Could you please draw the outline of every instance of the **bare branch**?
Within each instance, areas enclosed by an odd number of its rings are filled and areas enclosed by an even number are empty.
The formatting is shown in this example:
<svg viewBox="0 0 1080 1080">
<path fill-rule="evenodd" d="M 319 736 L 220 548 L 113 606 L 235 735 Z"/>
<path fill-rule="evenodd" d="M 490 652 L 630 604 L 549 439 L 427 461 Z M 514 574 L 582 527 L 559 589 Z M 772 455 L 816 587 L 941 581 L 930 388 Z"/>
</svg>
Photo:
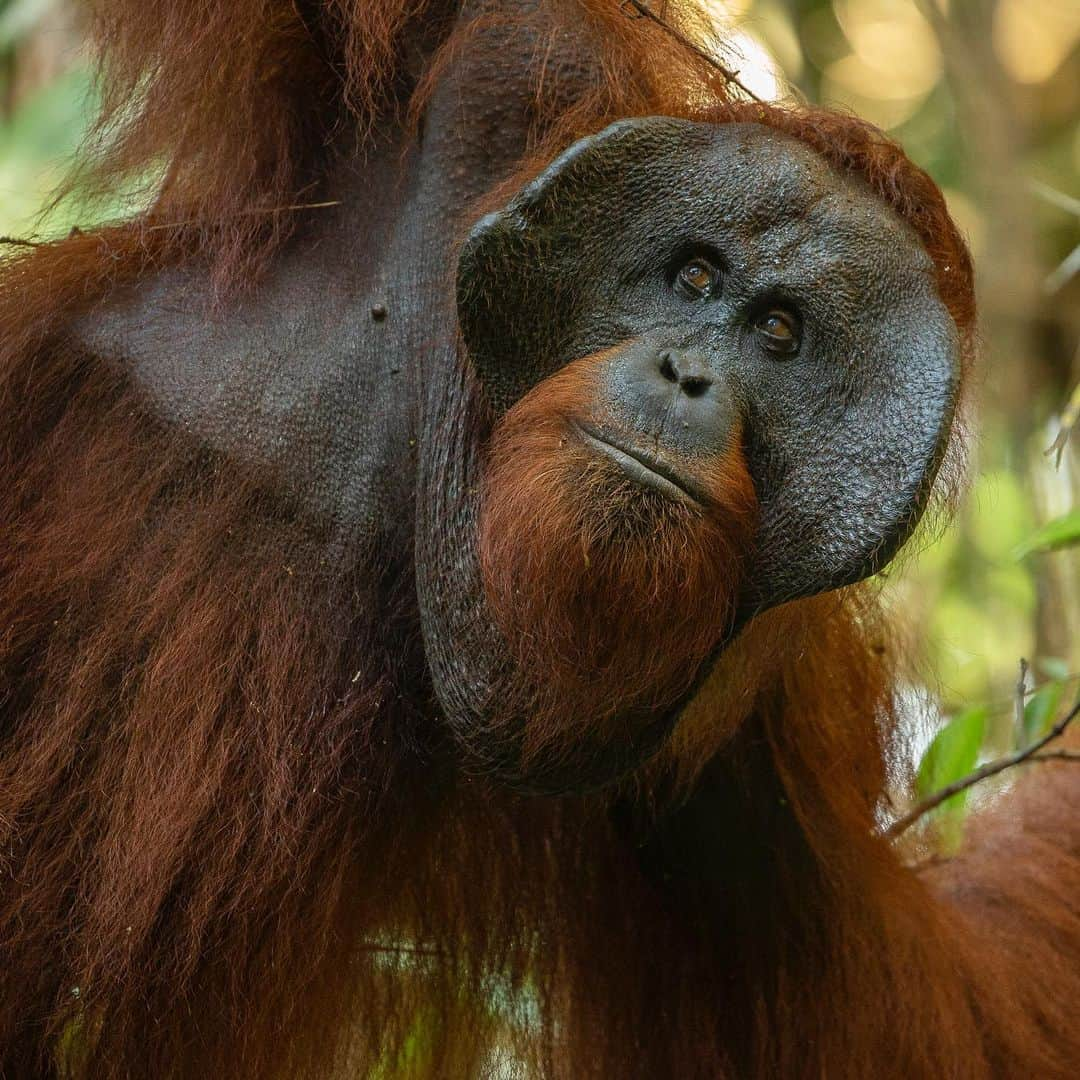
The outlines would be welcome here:
<svg viewBox="0 0 1080 1080">
<path fill-rule="evenodd" d="M 1014 723 L 1015 739 L 1019 742 L 1023 736 L 1024 728 L 1026 685 L 1028 666 L 1026 659 L 1022 657 L 1019 662 L 1019 675 L 1015 690 L 1014 707 Z"/>
<path fill-rule="evenodd" d="M 298 203 L 281 206 L 267 207 L 257 207 L 239 211 L 239 216 L 256 215 L 266 215 L 306 210 L 329 208 L 341 205 L 343 200 L 328 200 L 323 202 Z M 147 231 L 179 228 L 197 223 L 195 219 L 181 221 L 160 223 L 147 226 Z"/>
<path fill-rule="evenodd" d="M 1080 245 L 1077 245 L 1063 261 L 1048 275 L 1043 284 L 1043 290 L 1048 295 L 1052 295 L 1061 290 L 1080 270 Z"/>
<path fill-rule="evenodd" d="M 762 99 L 746 87 L 740 80 L 737 73 L 724 65 L 711 53 L 651 9 L 650 5 L 641 0 L 622 0 L 621 8 L 628 17 L 644 18 L 661 28 L 675 40 L 712 67 L 730 84 L 736 87 L 754 101 L 761 103 Z"/>
<path fill-rule="evenodd" d="M 1077 384 L 1072 391 L 1060 418 L 1060 427 L 1057 435 L 1051 446 L 1044 452 L 1044 456 L 1055 455 L 1055 467 L 1060 468 L 1062 457 L 1066 446 L 1080 416 L 1080 384 Z M 1077 344 L 1076 360 L 1080 360 L 1080 343 Z"/>
<path fill-rule="evenodd" d="M 1046 755 L 1037 755 L 1047 744 L 1060 737 L 1080 712 L 1080 699 L 1065 716 L 1060 720 L 1041 738 L 1027 747 L 983 765 L 966 776 L 950 784 L 917 803 L 912 809 L 890 825 L 882 834 L 890 840 L 900 836 L 919 820 L 953 796 L 970 788 L 981 781 L 1029 760 L 1046 760 Z M 1073 760 L 1071 756 L 1063 760 Z"/>
<path fill-rule="evenodd" d="M 1048 677 L 1041 683 L 1025 688 L 1025 699 L 1032 697 L 1045 686 L 1051 683 L 1058 683 L 1064 687 L 1068 684 L 1080 681 L 1080 671 L 1072 671 L 1058 678 Z M 995 713 L 1002 711 L 1011 706 L 1015 709 L 1015 693 L 1008 698 L 1002 697 L 983 702 L 989 710 Z M 941 706 L 941 711 L 947 714 L 962 711 L 969 703 L 958 701 L 944 701 Z"/>
<path fill-rule="evenodd" d="M 1080 217 L 1080 200 L 1037 180 L 1028 180 L 1028 186 L 1031 191 L 1053 205 L 1068 212 Z"/>
</svg>

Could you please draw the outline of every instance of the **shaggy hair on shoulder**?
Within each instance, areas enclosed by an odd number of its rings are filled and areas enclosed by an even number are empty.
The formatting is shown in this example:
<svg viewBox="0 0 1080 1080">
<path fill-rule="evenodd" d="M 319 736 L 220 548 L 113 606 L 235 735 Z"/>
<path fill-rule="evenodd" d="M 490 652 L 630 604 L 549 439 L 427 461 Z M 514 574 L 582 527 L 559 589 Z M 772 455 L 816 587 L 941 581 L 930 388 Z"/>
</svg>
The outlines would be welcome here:
<svg viewBox="0 0 1080 1080">
<path fill-rule="evenodd" d="M 202 266 L 222 294 L 251 285 L 319 194 L 336 157 L 369 153 L 390 125 L 415 121 L 439 73 L 473 33 L 449 0 L 138 0 L 96 4 L 104 99 L 90 155 L 73 183 L 98 194 L 145 175 L 160 177 L 150 209 L 132 221 L 7 257 L 0 267 L 0 926 L 0 1075 L 13 1078 L 305 1078 L 481 1075 L 499 1061 L 543 1077 L 1071 1077 L 1080 1054 L 1075 1008 L 1080 950 L 1080 871 L 1076 784 L 1051 764 L 950 863 L 915 875 L 876 829 L 895 730 L 896 660 L 872 590 L 863 587 L 785 605 L 758 618 L 729 649 L 658 760 L 619 790 L 586 798 L 528 799 L 458 773 L 433 710 L 410 582 L 410 555 L 373 538 L 334 561 L 274 486 L 162 424 L 116 366 L 72 347 L 64 328 L 127 285 L 179 261 Z M 622 116 L 663 113 L 719 122 L 753 120 L 787 132 L 862 179 L 917 231 L 934 261 L 940 291 L 971 353 L 973 314 L 971 263 L 935 185 L 887 138 L 851 116 L 735 100 L 719 73 L 650 21 L 628 18 L 619 0 L 540 0 L 536 37 L 535 130 L 513 184 L 578 137 Z M 571 34 L 597 59 L 591 85 L 572 95 L 555 59 Z M 424 71 L 413 71 L 416 45 L 431 53 Z"/>
</svg>

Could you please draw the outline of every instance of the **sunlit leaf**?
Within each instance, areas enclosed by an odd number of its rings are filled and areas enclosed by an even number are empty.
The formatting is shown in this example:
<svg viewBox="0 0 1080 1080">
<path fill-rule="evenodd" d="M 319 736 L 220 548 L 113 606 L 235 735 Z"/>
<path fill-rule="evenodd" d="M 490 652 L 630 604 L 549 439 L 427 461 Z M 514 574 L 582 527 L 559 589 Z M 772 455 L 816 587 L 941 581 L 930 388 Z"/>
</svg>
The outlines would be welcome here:
<svg viewBox="0 0 1080 1080">
<path fill-rule="evenodd" d="M 1055 721 L 1064 691 L 1064 685 L 1058 681 L 1051 681 L 1043 685 L 1029 698 L 1024 707 L 1023 728 L 1023 745 L 1028 746 L 1046 733 Z"/>
<path fill-rule="evenodd" d="M 939 731 L 925 751 L 919 765 L 917 776 L 917 792 L 920 798 L 926 798 L 970 773 L 975 766 L 984 735 L 988 708 L 979 706 L 963 712 L 950 721 Z M 947 806 L 962 798 L 963 792 L 942 805 Z"/>
<path fill-rule="evenodd" d="M 1046 552 L 1074 546 L 1080 542 L 1080 509 L 1075 509 L 1049 522 L 1037 530 L 1015 549 L 1014 556 L 1019 559 L 1036 552 Z"/>
<path fill-rule="evenodd" d="M 975 767 L 984 737 L 988 710 L 981 706 L 965 711 L 946 724 L 930 743 L 919 764 L 916 780 L 917 795 L 921 798 L 926 798 L 968 775 Z M 968 790 L 949 797 L 928 816 L 936 825 L 941 842 L 945 850 L 950 851 L 957 849 L 961 840 Z"/>
<path fill-rule="evenodd" d="M 1040 672 L 1049 679 L 1063 681 L 1069 678 L 1071 671 L 1068 661 L 1060 657 L 1052 657 L 1048 656 L 1037 659 L 1036 665 Z"/>
</svg>

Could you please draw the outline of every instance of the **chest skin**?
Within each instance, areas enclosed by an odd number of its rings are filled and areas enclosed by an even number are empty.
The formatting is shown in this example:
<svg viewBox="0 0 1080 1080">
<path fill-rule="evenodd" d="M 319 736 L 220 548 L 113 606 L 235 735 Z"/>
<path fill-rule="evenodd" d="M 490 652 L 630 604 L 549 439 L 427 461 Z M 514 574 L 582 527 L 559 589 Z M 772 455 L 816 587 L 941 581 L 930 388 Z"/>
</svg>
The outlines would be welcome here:
<svg viewBox="0 0 1080 1080">
<path fill-rule="evenodd" d="M 510 171 L 523 152 L 533 117 L 535 63 L 548 29 L 545 17 L 530 0 L 500 0 L 466 6 L 457 20 L 500 15 L 474 33 L 444 74 L 428 102 L 418 133 L 388 123 L 362 156 L 341 162 L 318 201 L 338 204 L 304 212 L 296 232 L 255 288 L 223 303 L 214 303 L 205 269 L 196 265 L 166 269 L 77 322 L 72 332 L 80 348 L 120 365 L 165 421 L 233 460 L 273 472 L 275 486 L 307 513 L 352 537 L 409 532 L 411 513 L 422 400 L 452 361 L 456 332 L 453 298 L 454 250 L 476 199 Z M 570 83 L 588 78 L 586 67 L 564 64 Z"/>
</svg>

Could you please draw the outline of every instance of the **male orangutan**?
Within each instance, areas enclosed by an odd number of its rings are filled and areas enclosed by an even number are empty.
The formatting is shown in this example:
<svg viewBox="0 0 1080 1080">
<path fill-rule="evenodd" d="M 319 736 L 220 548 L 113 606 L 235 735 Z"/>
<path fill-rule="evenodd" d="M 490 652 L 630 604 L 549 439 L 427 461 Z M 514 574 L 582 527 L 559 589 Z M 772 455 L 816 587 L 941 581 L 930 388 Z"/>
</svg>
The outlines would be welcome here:
<svg viewBox="0 0 1080 1080">
<path fill-rule="evenodd" d="M 954 468 L 953 423 L 974 338 L 970 261 L 934 184 L 879 132 L 848 116 L 741 101 L 695 49 L 688 6 L 665 6 L 676 34 L 616 0 L 220 0 L 118 0 L 99 4 L 104 77 L 103 147 L 81 182 L 102 192 L 140 175 L 160 177 L 148 213 L 5 260 L 0 298 L 3 483 L 0 487 L 0 1069 L 6 1078 L 558 1077 L 562 1078 L 1071 1077 L 1080 1061 L 1080 786 L 1064 766 L 1040 765 L 951 860 L 915 873 L 878 829 L 895 741 L 893 647 L 864 580 L 889 561 Z"/>
</svg>

